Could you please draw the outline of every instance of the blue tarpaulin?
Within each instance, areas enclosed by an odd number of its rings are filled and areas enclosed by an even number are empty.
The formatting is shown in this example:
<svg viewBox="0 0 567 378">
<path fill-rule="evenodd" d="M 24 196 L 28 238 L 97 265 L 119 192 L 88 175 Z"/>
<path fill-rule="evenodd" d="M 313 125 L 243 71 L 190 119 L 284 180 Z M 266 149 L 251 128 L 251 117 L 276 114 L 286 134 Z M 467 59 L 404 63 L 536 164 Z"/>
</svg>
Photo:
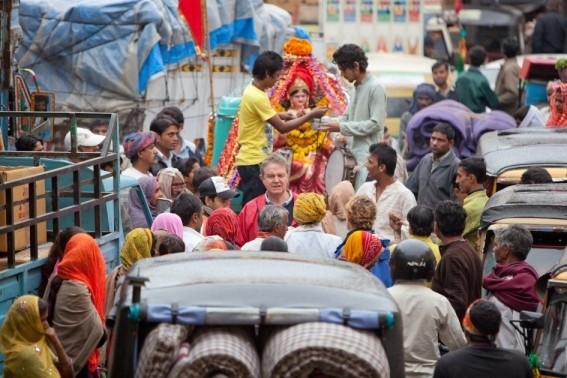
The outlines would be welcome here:
<svg viewBox="0 0 567 378">
<path fill-rule="evenodd" d="M 177 10 L 178 1 L 172 0 L 48 0 L 22 0 L 19 11 L 19 19 L 23 38 L 16 52 L 17 66 L 34 70 L 37 76 L 40 89 L 56 92 L 57 102 L 68 108 L 79 107 L 83 110 L 112 111 L 130 107 L 143 99 L 149 81 L 156 76 L 165 74 L 167 70 L 185 62 L 195 55 L 195 48 L 185 23 L 180 17 Z M 275 26 L 259 16 L 264 10 L 264 4 L 258 0 L 208 0 L 207 5 L 211 47 L 233 43 L 244 44 L 242 59 L 244 63 L 252 61 L 262 48 L 262 34 Z M 287 34 L 280 30 L 279 35 Z"/>
</svg>

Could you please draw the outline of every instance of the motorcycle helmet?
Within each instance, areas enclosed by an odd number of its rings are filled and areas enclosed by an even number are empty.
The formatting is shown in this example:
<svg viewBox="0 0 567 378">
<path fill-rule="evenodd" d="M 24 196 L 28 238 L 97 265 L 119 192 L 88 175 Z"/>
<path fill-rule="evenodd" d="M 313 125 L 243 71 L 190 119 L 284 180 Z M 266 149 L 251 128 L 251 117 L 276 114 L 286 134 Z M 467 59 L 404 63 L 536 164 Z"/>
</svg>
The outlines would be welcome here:
<svg viewBox="0 0 567 378">
<path fill-rule="evenodd" d="M 398 280 L 418 280 L 431 281 L 435 271 L 436 262 L 432 251 L 424 242 L 412 239 L 407 239 L 398 244 L 391 256 L 390 261 L 390 265 L 391 275 L 394 282 Z"/>
</svg>

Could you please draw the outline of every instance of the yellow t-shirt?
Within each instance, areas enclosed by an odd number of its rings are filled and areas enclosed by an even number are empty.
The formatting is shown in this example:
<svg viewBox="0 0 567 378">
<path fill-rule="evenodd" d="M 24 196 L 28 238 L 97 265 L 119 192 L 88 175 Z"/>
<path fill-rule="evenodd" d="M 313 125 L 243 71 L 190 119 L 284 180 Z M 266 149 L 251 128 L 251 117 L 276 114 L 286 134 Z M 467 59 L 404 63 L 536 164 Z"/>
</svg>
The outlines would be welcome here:
<svg viewBox="0 0 567 378">
<path fill-rule="evenodd" d="M 273 139 L 272 126 L 265 122 L 276 115 L 276 111 L 272 108 L 267 95 L 265 92 L 250 84 L 245 90 L 242 96 L 239 114 L 239 122 L 238 141 L 240 149 L 235 161 L 237 166 L 246 166 L 259 164 L 268 157 L 272 150 Z"/>
</svg>

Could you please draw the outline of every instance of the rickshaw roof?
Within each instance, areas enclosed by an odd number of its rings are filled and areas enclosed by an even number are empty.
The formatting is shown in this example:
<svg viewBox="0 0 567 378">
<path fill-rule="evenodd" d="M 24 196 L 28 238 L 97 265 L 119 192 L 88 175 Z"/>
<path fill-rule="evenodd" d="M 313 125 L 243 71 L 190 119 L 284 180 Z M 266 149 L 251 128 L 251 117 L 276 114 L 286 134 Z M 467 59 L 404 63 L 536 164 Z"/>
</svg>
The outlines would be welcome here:
<svg viewBox="0 0 567 378">
<path fill-rule="evenodd" d="M 505 218 L 536 218 L 567 219 L 567 183 L 551 183 L 549 184 L 536 184 L 516 185 L 505 188 L 495 193 L 488 201 L 481 216 L 480 225 L 481 229 L 487 227 L 492 223 Z"/>
<path fill-rule="evenodd" d="M 510 169 L 525 168 L 535 166 L 551 167 L 556 166 L 567 166 L 566 152 L 567 144 L 567 128 L 561 128 L 527 129 L 514 129 L 488 132 L 480 138 L 477 149 L 477 154 L 485 159 L 488 176 L 496 176 Z"/>
<path fill-rule="evenodd" d="M 243 252 L 239 251 L 223 252 L 204 252 L 182 253 L 142 260 L 135 264 L 130 270 L 127 280 L 132 276 L 144 277 L 149 280 L 141 291 L 141 301 L 146 304 L 176 304 L 180 306 L 263 308 L 348 308 L 352 310 L 362 310 L 382 312 L 398 312 L 397 306 L 382 283 L 367 270 L 355 264 L 342 261 L 315 259 L 282 252 Z M 125 301 L 130 303 L 130 293 Z"/>
</svg>

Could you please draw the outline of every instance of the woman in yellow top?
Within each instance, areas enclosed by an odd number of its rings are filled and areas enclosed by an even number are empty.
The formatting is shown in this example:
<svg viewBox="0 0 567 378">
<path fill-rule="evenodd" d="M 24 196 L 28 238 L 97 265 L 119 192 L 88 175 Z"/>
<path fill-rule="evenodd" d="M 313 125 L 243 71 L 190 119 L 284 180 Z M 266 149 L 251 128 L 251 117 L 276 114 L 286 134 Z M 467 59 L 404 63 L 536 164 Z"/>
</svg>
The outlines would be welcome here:
<svg viewBox="0 0 567 378">
<path fill-rule="evenodd" d="M 71 360 L 64 350 L 53 328 L 47 323 L 48 309 L 47 302 L 34 295 L 25 295 L 18 298 L 12 305 L 3 324 L 0 334 L 0 351 L 5 354 L 4 378 L 17 377 L 57 377 L 70 378 L 75 376 Z M 56 352 L 56 360 L 50 349 L 49 344 Z"/>
</svg>

